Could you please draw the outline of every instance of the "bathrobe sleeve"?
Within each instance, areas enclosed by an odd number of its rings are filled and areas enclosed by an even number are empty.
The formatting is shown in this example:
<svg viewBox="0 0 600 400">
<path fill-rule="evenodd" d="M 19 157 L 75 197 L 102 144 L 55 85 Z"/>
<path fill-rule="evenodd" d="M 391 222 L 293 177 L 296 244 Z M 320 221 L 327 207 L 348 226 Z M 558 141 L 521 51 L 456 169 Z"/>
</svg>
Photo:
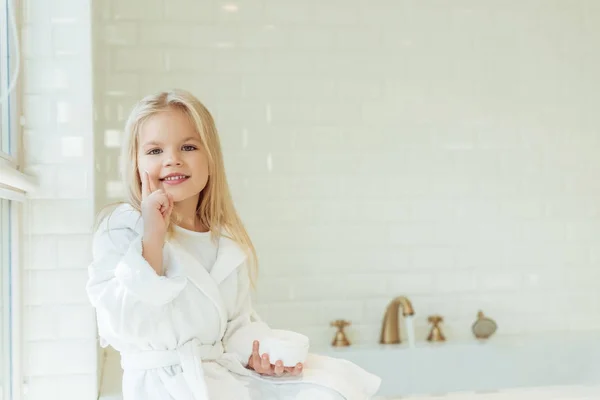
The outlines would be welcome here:
<svg viewBox="0 0 600 400">
<path fill-rule="evenodd" d="M 132 213 L 118 210 L 101 223 L 93 238 L 93 260 L 88 269 L 89 278 L 86 287 L 87 293 L 91 303 L 96 310 L 99 328 L 100 337 L 115 336 L 122 338 L 130 334 L 135 337 L 156 315 L 160 314 L 160 309 L 171 302 L 179 294 L 186 284 L 186 279 L 182 277 L 169 278 L 164 276 L 159 276 L 142 256 L 142 236 L 131 221 Z"/>
<path fill-rule="evenodd" d="M 268 325 L 261 320 L 252 307 L 251 289 L 247 265 L 245 262 L 238 268 L 237 277 L 237 289 L 238 291 L 235 311 L 232 316 L 228 321 L 226 330 L 223 339 L 225 351 L 234 355 L 237 360 L 245 367 L 251 354 L 254 340 L 260 340 L 270 334 L 270 329 Z"/>
</svg>

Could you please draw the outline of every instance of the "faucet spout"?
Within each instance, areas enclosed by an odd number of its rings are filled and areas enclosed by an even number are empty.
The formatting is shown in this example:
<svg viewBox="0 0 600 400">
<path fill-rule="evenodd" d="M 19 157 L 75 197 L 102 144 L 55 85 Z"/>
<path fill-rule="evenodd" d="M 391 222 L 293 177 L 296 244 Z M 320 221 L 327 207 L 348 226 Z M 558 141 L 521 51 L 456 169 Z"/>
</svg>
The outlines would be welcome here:
<svg viewBox="0 0 600 400">
<path fill-rule="evenodd" d="M 381 331 L 380 342 L 382 344 L 396 344 L 401 343 L 400 334 L 399 313 L 399 309 L 402 308 L 404 317 L 414 315 L 414 310 L 410 301 L 406 296 L 400 296 L 393 299 L 388 305 L 384 317 Z"/>
</svg>

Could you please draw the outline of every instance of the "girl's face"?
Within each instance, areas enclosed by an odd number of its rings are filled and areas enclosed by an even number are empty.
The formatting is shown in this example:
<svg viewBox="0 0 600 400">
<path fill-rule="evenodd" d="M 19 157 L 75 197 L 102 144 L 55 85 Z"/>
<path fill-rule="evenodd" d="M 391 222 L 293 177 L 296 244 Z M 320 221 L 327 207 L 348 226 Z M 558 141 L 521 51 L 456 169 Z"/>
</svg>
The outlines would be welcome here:
<svg viewBox="0 0 600 400">
<path fill-rule="evenodd" d="M 183 111 L 176 109 L 169 109 L 152 116 L 142 124 L 139 134 L 138 161 L 138 171 L 142 180 L 145 170 L 149 173 L 150 180 L 156 189 L 163 187 L 166 192 L 171 194 L 175 203 L 187 200 L 195 207 L 197 203 L 199 194 L 206 186 L 209 174 L 207 154 L 202 146 L 200 137 L 188 117 Z"/>
</svg>

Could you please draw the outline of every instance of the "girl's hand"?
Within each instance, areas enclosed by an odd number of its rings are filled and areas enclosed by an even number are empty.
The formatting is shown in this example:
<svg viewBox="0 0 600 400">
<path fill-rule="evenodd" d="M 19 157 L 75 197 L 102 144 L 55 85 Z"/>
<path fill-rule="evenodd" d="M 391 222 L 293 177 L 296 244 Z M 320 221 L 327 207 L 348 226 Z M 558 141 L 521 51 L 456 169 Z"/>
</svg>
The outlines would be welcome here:
<svg viewBox="0 0 600 400">
<path fill-rule="evenodd" d="M 301 375 L 304 364 L 300 363 L 293 367 L 284 367 L 281 359 L 274 364 L 271 365 L 268 354 L 259 355 L 259 342 L 254 340 L 252 354 L 249 358 L 248 364 L 248 368 L 250 368 L 262 375 L 277 376 L 281 376 L 287 373 L 293 376 Z"/>
<path fill-rule="evenodd" d="M 144 225 L 144 237 L 154 239 L 161 243 L 164 239 L 166 234 L 168 225 L 174 204 L 172 196 L 165 191 L 164 188 L 158 188 L 160 181 L 155 182 L 153 178 L 152 180 L 146 170 L 142 175 L 142 197 L 141 208 Z"/>
</svg>

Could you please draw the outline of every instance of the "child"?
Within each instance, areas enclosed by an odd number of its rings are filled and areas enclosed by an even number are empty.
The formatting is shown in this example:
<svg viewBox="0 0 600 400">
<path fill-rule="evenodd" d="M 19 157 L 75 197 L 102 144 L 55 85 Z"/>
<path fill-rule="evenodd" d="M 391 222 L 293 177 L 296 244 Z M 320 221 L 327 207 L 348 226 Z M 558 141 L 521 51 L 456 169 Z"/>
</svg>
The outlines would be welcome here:
<svg viewBox="0 0 600 400">
<path fill-rule="evenodd" d="M 112 346 L 121 353 L 124 400 L 178 400 L 333 399 L 363 400 L 375 395 L 381 380 L 349 362 L 311 354 L 292 364 L 270 359 L 268 354 L 260 354 L 260 345 L 274 336 L 273 331 L 258 319 L 251 307 L 250 288 L 256 276 L 256 254 L 251 241 L 234 207 L 226 179 L 219 140 L 213 119 L 208 110 L 188 92 L 176 90 L 145 97 L 135 106 L 126 124 L 122 159 L 122 176 L 127 192 L 127 202 L 117 207 L 100 220 L 93 242 L 93 261 L 89 268 L 88 295 L 96 311 L 101 347 Z"/>
</svg>

